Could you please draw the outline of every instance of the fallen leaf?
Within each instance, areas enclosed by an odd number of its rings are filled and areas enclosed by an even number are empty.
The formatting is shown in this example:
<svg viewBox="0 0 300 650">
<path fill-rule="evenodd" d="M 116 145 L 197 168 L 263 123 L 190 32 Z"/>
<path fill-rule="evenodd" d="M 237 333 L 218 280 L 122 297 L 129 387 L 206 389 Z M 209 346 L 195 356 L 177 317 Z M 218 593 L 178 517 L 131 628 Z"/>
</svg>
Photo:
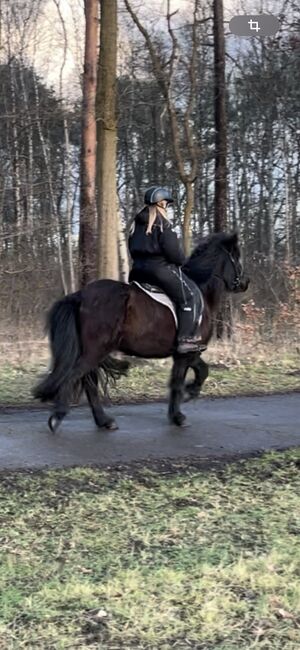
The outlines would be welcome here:
<svg viewBox="0 0 300 650">
<path fill-rule="evenodd" d="M 94 619 L 97 621 L 101 621 L 105 619 L 108 615 L 107 611 L 103 609 L 99 609 L 97 613 L 94 615 Z"/>
<path fill-rule="evenodd" d="M 90 574 L 92 573 L 92 569 L 90 569 L 80 566 L 78 566 L 79 571 L 84 574 Z"/>
<path fill-rule="evenodd" d="M 278 608 L 275 610 L 275 614 L 279 617 L 285 619 L 295 620 L 295 616 L 291 613 L 287 611 L 282 608 Z"/>
</svg>

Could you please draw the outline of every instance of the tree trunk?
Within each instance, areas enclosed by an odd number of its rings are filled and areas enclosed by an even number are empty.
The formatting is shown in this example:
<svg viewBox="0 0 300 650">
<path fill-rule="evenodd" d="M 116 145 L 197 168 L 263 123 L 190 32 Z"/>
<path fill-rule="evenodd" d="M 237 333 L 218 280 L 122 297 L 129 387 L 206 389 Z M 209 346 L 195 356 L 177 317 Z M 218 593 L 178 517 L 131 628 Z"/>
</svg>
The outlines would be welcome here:
<svg viewBox="0 0 300 650">
<path fill-rule="evenodd" d="M 71 176 L 70 144 L 69 139 L 69 132 L 67 120 L 68 119 L 64 118 L 64 126 L 65 148 L 65 156 L 66 166 L 65 181 L 66 203 L 66 224 L 67 246 L 67 251 L 70 279 L 70 289 L 73 293 L 76 289 L 75 284 L 75 277 L 73 256 L 72 235 L 72 199 Z"/>
<path fill-rule="evenodd" d="M 86 22 L 85 35 L 85 48 L 83 84 L 82 131 L 81 159 L 80 219 L 79 246 L 79 285 L 83 286 L 90 281 L 96 278 L 96 192 L 95 188 L 96 176 L 96 148 L 97 144 L 95 108 L 97 77 L 97 48 L 98 26 L 98 0 L 85 0 L 85 18 Z"/>
<path fill-rule="evenodd" d="M 264 242 L 263 229 L 265 213 L 265 162 L 266 158 L 263 152 L 260 163 L 258 171 L 259 187 L 259 208 L 258 212 L 256 216 L 256 249 L 258 253 L 266 253 Z M 264 134 L 259 141 L 264 142 Z M 259 132 L 258 135 L 259 138 Z"/>
<path fill-rule="evenodd" d="M 100 278 L 118 279 L 119 274 L 118 263 L 118 242 L 116 168 L 117 123 L 116 116 L 116 76 L 117 54 L 117 0 L 101 0 L 101 16 L 100 51 L 98 71 L 97 114 L 97 175 L 98 197 L 98 273 Z"/>
<path fill-rule="evenodd" d="M 9 67 L 10 75 L 10 83 L 12 106 L 12 143 L 13 159 L 12 163 L 13 175 L 13 189 L 14 199 L 15 221 L 15 229 L 17 236 L 14 244 L 17 245 L 19 255 L 20 251 L 20 246 L 22 235 L 22 231 L 24 219 L 24 215 L 22 207 L 21 194 L 21 169 L 19 145 L 19 136 L 17 124 L 16 92 L 16 83 L 14 67 L 14 62 L 11 62 Z"/>
<path fill-rule="evenodd" d="M 127 246 L 126 235 L 124 230 L 120 212 L 118 215 L 118 247 L 119 259 L 120 279 L 124 282 L 128 282 L 129 270 L 129 258 Z"/>
<path fill-rule="evenodd" d="M 297 204 L 298 203 L 297 198 L 299 196 L 300 182 L 299 184 L 300 172 L 300 151 L 298 151 L 297 163 L 293 181 L 294 182 L 293 189 L 292 217 L 291 228 L 291 237 L 292 255 L 292 259 L 293 263 L 297 263 L 298 251 L 298 240 L 300 237 L 300 220 L 298 219 Z M 299 231 L 299 237 L 297 236 Z"/>
<path fill-rule="evenodd" d="M 225 47 L 224 30 L 223 7 L 223 0 L 214 0 L 213 6 L 214 12 L 214 90 L 215 112 L 215 191 L 214 214 L 214 228 L 215 232 L 226 230 L 227 220 L 227 131 L 226 108 L 225 67 Z M 217 338 L 222 338 L 226 333 L 229 337 L 232 329 L 231 316 L 231 312 L 227 298 L 225 296 L 221 303 L 219 312 L 217 317 L 216 330 Z"/>
<path fill-rule="evenodd" d="M 281 124 L 282 136 L 282 156 L 284 177 L 285 213 L 285 240 L 286 238 L 285 254 L 286 262 L 289 264 L 291 261 L 291 231 L 290 200 L 290 193 L 291 179 L 289 159 L 289 151 L 288 136 L 286 132 L 286 128 L 284 123 Z"/>
<path fill-rule="evenodd" d="M 269 146 L 269 155 L 267 163 L 267 181 L 268 203 L 266 214 L 266 235 L 267 253 L 268 261 L 271 267 L 272 267 L 274 263 L 275 253 L 275 244 L 274 221 L 274 181 L 273 172 L 274 150 L 273 133 L 273 129 L 272 124 L 268 138 Z"/>
<path fill-rule="evenodd" d="M 223 16 L 223 0 L 214 0 L 214 68 L 215 90 L 214 94 L 215 98 L 215 207 L 214 228 L 216 232 L 221 231 L 226 229 L 227 220 L 226 215 L 227 189 L 227 165 L 226 161 L 227 149 L 227 131 L 226 108 L 225 67 L 225 46 Z"/>
<path fill-rule="evenodd" d="M 186 255 L 189 255 L 191 246 L 191 216 L 193 211 L 194 205 L 194 192 L 193 183 L 187 180 L 185 184 L 186 192 L 186 200 L 184 209 L 183 228 L 183 232 L 184 248 Z"/>
<path fill-rule="evenodd" d="M 26 220 L 27 241 L 31 246 L 32 253 L 35 254 L 35 242 L 33 238 L 33 222 L 34 210 L 33 187 L 33 131 L 31 117 L 28 102 L 28 93 L 24 78 L 24 64 L 23 61 L 20 70 L 20 79 L 22 91 L 22 100 L 24 104 L 24 113 L 26 117 L 25 122 L 25 129 L 27 134 L 26 138 L 27 142 L 27 156 L 25 161 L 26 173 L 26 185 L 25 212 L 24 216 Z"/>
</svg>

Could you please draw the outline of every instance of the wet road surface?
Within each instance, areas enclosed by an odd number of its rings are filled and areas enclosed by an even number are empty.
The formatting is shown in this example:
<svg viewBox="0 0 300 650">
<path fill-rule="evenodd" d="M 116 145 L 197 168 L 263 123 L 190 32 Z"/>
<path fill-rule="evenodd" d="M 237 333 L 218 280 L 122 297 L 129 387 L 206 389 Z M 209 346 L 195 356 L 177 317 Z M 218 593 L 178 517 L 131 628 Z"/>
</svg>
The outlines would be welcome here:
<svg viewBox="0 0 300 650">
<path fill-rule="evenodd" d="M 189 427 L 182 429 L 169 425 L 167 419 L 167 407 L 165 403 L 114 406 L 109 410 L 115 416 L 120 428 L 116 431 L 97 430 L 88 407 L 74 408 L 54 436 L 47 428 L 48 410 L 3 408 L 0 414 L 0 469 L 36 469 L 48 467 L 62 467 L 78 465 L 107 465 L 154 459 L 172 459 L 196 456 L 205 460 L 235 456 L 240 457 L 265 450 L 283 449 L 300 445 L 300 393 L 255 397 L 243 397 L 210 399 L 206 398 L 184 405 L 184 411 L 188 417 Z"/>
</svg>

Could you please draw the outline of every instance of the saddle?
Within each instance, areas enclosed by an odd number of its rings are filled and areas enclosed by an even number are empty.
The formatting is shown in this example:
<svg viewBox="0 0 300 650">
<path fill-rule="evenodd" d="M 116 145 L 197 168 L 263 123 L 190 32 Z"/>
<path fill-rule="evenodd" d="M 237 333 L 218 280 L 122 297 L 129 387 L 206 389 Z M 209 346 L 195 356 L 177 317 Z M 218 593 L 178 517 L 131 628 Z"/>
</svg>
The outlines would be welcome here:
<svg viewBox="0 0 300 650">
<path fill-rule="evenodd" d="M 173 316 L 176 328 L 178 328 L 178 322 L 176 310 L 176 307 L 172 300 L 159 288 L 155 286 L 151 285 L 147 283 L 140 283 L 136 281 L 133 281 L 130 283 L 135 285 L 145 293 L 152 299 L 161 304 L 167 307 L 171 312 Z M 199 327 L 201 323 L 204 307 L 204 301 L 203 296 L 201 291 L 199 289 L 201 300 L 201 310 L 198 325 Z"/>
</svg>

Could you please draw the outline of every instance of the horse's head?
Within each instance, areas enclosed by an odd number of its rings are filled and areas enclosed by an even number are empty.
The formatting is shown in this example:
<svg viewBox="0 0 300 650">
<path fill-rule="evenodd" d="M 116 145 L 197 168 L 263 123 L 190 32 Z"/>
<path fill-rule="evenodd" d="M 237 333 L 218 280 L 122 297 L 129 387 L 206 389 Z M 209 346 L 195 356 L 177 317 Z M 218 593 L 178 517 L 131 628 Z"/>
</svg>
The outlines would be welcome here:
<svg viewBox="0 0 300 650">
<path fill-rule="evenodd" d="M 222 239 L 220 242 L 220 248 L 223 254 L 219 272 L 220 276 L 224 282 L 226 290 L 230 292 L 243 292 L 247 290 L 250 281 L 248 277 L 245 275 L 241 259 L 241 254 L 238 239 L 238 233 L 233 233 L 231 234 L 224 234 Z"/>
<path fill-rule="evenodd" d="M 216 289 L 218 285 L 210 284 L 215 278 L 221 280 L 226 291 L 233 292 L 247 291 L 250 279 L 245 276 L 242 264 L 240 250 L 237 233 L 214 233 L 201 239 L 189 259 L 188 258 L 184 267 L 184 271 L 200 286 L 212 286 Z"/>
</svg>

